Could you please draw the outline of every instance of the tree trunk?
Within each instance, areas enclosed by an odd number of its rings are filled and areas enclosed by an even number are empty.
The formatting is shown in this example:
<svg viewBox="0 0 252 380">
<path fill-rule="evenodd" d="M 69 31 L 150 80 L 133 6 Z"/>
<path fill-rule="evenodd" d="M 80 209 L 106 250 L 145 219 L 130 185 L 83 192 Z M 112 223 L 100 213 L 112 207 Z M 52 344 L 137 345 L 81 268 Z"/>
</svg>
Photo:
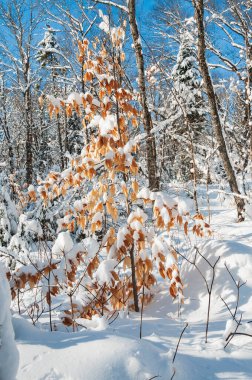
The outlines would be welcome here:
<svg viewBox="0 0 252 380">
<path fill-rule="evenodd" d="M 57 132 L 59 148 L 60 158 L 60 163 L 61 171 L 64 170 L 64 155 L 63 150 L 62 135 L 60 119 L 59 114 L 57 114 L 56 118 Z M 56 75 L 54 69 L 53 68 L 52 72 L 53 92 L 55 97 L 56 96 L 57 97 L 56 85 L 55 81 L 55 77 Z"/>
<path fill-rule="evenodd" d="M 26 181 L 29 185 L 30 184 L 32 183 L 33 175 L 33 153 L 32 149 L 33 143 L 33 137 L 31 121 L 31 102 L 29 90 L 25 93 L 24 97 L 25 103 L 25 107 L 26 137 L 26 147 L 25 145 L 26 153 Z"/>
<path fill-rule="evenodd" d="M 136 312 L 139 312 L 138 296 L 137 291 L 137 286 L 136 277 L 135 268 L 134 251 L 134 244 L 130 250 L 131 267 L 132 273 L 132 285 L 134 301 L 134 308 Z"/>
<path fill-rule="evenodd" d="M 252 47 L 249 42 L 249 38 L 247 35 L 246 42 L 246 62 L 250 62 L 247 65 L 247 76 L 245 94 L 246 94 L 245 101 L 246 101 L 245 108 L 245 113 L 246 125 L 248 133 L 250 137 L 250 147 L 249 152 L 250 168 L 251 174 L 252 172 L 252 130 L 251 109 L 251 103 L 250 99 L 252 90 L 252 69 L 251 65 L 252 59 Z"/>
<path fill-rule="evenodd" d="M 143 115 L 143 122 L 144 126 L 147 136 L 146 144 L 148 173 L 149 185 L 150 189 L 155 190 L 159 190 L 159 180 L 157 172 L 156 157 L 156 149 L 155 138 L 151 132 L 152 126 L 152 121 L 151 114 L 148 108 L 146 90 L 145 82 L 144 61 L 141 43 L 137 24 L 136 19 L 135 4 L 135 0 L 128 0 L 129 20 L 130 28 L 132 36 L 134 43 L 136 59 L 137 63 L 139 88 L 140 95 Z"/>
<path fill-rule="evenodd" d="M 0 118 L 0 125 L 2 126 L 4 133 L 4 135 L 8 145 L 8 156 L 10 172 L 12 174 L 14 174 L 15 169 L 14 166 L 14 159 L 13 142 L 11 141 L 11 137 L 8 125 L 7 118 L 6 102 L 5 93 L 4 80 L 2 80 L 2 86 L 3 84 L 2 92 L 0 95 L 2 99 L 1 106 L 1 107 L 3 111 L 3 119 Z"/>
<path fill-rule="evenodd" d="M 219 153 L 222 160 L 225 172 L 226 173 L 230 188 L 233 193 L 239 195 L 240 193 L 237 182 L 236 177 L 229 158 L 223 134 L 222 129 L 221 123 L 218 111 L 217 104 L 216 96 L 214 91 L 213 84 L 209 72 L 208 66 L 205 55 L 206 46 L 205 41 L 204 18 L 204 9 L 203 0 L 193 0 L 193 4 L 195 9 L 195 16 L 197 24 L 198 32 L 198 56 L 200 68 L 202 75 L 208 98 L 212 120 L 213 129 L 218 146 Z M 243 199 L 238 196 L 234 195 L 238 216 L 238 221 L 244 221 L 244 208 L 245 204 Z"/>
</svg>

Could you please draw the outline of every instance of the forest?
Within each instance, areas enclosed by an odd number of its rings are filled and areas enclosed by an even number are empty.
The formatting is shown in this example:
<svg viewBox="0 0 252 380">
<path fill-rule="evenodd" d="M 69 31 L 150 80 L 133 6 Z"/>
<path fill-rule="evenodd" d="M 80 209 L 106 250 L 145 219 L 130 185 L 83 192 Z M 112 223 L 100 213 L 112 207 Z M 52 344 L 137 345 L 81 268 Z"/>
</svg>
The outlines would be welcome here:
<svg viewBox="0 0 252 380">
<path fill-rule="evenodd" d="M 0 380 L 150 380 L 155 379 L 196 380 L 215 379 L 252 380 L 252 36 L 252 0 L 0 0 Z"/>
</svg>

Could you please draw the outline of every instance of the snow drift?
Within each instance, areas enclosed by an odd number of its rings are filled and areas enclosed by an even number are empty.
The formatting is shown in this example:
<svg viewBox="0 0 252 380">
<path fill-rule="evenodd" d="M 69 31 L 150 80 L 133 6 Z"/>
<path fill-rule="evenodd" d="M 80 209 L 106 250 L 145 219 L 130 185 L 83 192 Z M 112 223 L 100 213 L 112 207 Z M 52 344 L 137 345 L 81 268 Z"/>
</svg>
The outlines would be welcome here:
<svg viewBox="0 0 252 380">
<path fill-rule="evenodd" d="M 19 358 L 18 351 L 15 344 L 13 327 L 12 324 L 10 309 L 11 297 L 9 285 L 6 276 L 5 272 L 3 268 L 0 263 L 0 380 L 15 380 L 18 368 Z"/>
</svg>

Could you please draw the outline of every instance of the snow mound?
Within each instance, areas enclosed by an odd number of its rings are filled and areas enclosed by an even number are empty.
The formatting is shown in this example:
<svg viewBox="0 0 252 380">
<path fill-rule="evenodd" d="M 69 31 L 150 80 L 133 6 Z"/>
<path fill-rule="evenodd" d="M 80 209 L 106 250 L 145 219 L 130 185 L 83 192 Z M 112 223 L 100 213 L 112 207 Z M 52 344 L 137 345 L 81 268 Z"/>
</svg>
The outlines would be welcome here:
<svg viewBox="0 0 252 380">
<path fill-rule="evenodd" d="M 6 276 L 5 272 L 3 268 L 0 263 L 0 380 L 14 380 L 18 369 L 19 357 L 14 338 L 14 334 L 12 325 L 10 309 L 11 298 L 9 285 Z"/>
<path fill-rule="evenodd" d="M 244 312 L 244 319 L 252 318 L 252 311 L 249 305 L 251 301 L 252 281 L 251 277 L 252 269 L 252 246 L 232 240 L 210 240 L 200 246 L 199 251 L 202 256 L 197 254 L 196 264 L 201 272 L 205 277 L 209 285 L 212 277 L 212 270 L 206 260 L 207 260 L 213 265 L 220 256 L 219 261 L 216 266 L 215 277 L 212 296 L 211 317 L 212 320 L 217 319 L 222 315 L 223 320 L 227 318 L 228 311 L 222 299 L 225 300 L 231 309 L 235 308 L 237 296 L 237 289 L 226 267 L 230 270 L 235 280 L 245 284 L 241 287 L 240 303 L 239 310 Z M 184 292 L 188 303 L 184 308 L 187 317 L 189 321 L 198 322 L 203 321 L 205 318 L 208 296 L 206 286 L 202 277 L 197 269 L 188 262 L 184 262 L 182 266 L 182 277 L 186 287 Z M 195 257 L 196 251 L 193 249 L 189 258 L 192 262 Z"/>
<path fill-rule="evenodd" d="M 17 380 L 32 380 L 53 379 L 76 380 L 84 379 L 87 380 L 144 380 L 149 379 L 155 376 L 169 376 L 170 371 L 167 362 L 167 358 L 163 358 L 160 354 L 160 350 L 152 343 L 138 338 L 129 338 L 122 335 L 118 336 L 113 332 L 113 328 L 109 328 L 105 331 L 81 331 L 77 333 L 48 332 L 39 330 L 31 325 L 26 321 L 20 318 L 15 318 L 15 328 L 18 339 L 22 347 L 21 354 L 22 365 L 17 376 Z"/>
</svg>

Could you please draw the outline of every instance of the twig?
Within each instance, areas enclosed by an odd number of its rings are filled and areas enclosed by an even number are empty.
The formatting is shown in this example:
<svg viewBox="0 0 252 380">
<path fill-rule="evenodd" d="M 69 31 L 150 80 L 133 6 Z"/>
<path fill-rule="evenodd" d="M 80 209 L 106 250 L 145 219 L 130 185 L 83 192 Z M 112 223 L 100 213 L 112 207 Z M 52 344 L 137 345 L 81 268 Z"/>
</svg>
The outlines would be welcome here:
<svg viewBox="0 0 252 380">
<path fill-rule="evenodd" d="M 170 380 L 174 380 L 173 379 L 176 373 L 176 369 L 174 367 L 174 370 L 172 376 Z"/>
<path fill-rule="evenodd" d="M 236 281 L 233 275 L 227 266 L 226 262 L 225 264 L 224 262 L 225 267 L 227 270 L 235 285 L 237 289 L 237 299 L 234 313 L 233 314 L 233 319 L 235 319 L 237 313 L 240 297 L 240 288 L 247 283 L 246 282 L 246 281 L 242 283 L 241 283 L 239 279 L 236 283 Z"/>
<path fill-rule="evenodd" d="M 127 7 L 116 3 L 112 1 L 108 0 L 92 0 L 96 3 L 98 3 L 107 5 L 115 7 L 120 9 L 127 13 L 129 13 L 129 11 Z"/>
<path fill-rule="evenodd" d="M 186 323 L 186 324 L 181 332 L 176 348 L 173 358 L 172 363 L 174 363 L 177 353 L 181 339 L 183 335 L 183 334 L 188 326 L 188 323 Z"/>
<path fill-rule="evenodd" d="M 238 324 L 237 325 L 234 332 L 231 332 L 226 339 L 227 343 L 224 347 L 225 349 L 227 346 L 231 341 L 235 335 L 244 335 L 252 337 L 252 335 L 244 333 L 237 332 L 238 329 L 241 324 L 242 317 L 242 313 L 239 320 L 239 322 L 236 318 L 236 316 L 238 309 L 240 298 L 240 288 L 247 283 L 246 282 L 246 281 L 242 283 L 240 280 L 236 281 L 233 275 L 229 269 L 226 263 L 224 263 L 225 267 L 229 274 L 237 289 L 237 297 L 236 302 L 235 309 L 233 313 L 225 301 L 221 298 L 224 303 L 232 316 L 234 321 Z"/>
<path fill-rule="evenodd" d="M 233 314 L 230 308 L 224 299 L 220 296 L 220 298 L 223 302 L 227 308 L 229 312 L 233 319 L 234 320 L 235 320 L 237 324 L 238 322 L 235 315 Z"/>
<path fill-rule="evenodd" d="M 217 192 L 222 194 L 230 196 L 234 196 L 238 198 L 250 201 L 250 197 L 237 193 L 233 192 L 232 193 L 224 191 L 225 190 L 213 189 L 211 190 L 209 190 L 208 193 L 209 194 Z"/>
<path fill-rule="evenodd" d="M 211 300 L 212 292 L 215 276 L 215 269 L 217 264 L 220 259 L 220 255 L 217 259 L 213 265 L 212 265 L 208 259 L 207 259 L 202 255 L 197 247 L 195 247 L 196 251 L 208 264 L 211 267 L 212 271 L 212 277 L 210 285 L 210 287 L 207 283 L 208 300 L 207 319 L 206 324 L 205 339 L 205 343 L 207 343 L 208 335 L 209 324 L 210 316 Z"/>
<path fill-rule="evenodd" d="M 230 333 L 226 340 L 230 338 L 232 335 L 232 337 L 236 335 L 240 335 L 247 336 L 252 338 L 252 334 L 245 333 L 239 332 L 232 332 L 234 333 Z M 226 344 L 225 348 L 227 345 L 230 341 Z"/>
<path fill-rule="evenodd" d="M 141 311 L 141 315 L 140 330 L 140 340 L 142 337 L 142 328 L 143 312 L 144 305 L 145 289 L 145 266 L 144 264 L 143 279 L 143 289 L 142 296 Z"/>
<path fill-rule="evenodd" d="M 216 260 L 213 266 L 210 261 L 202 255 L 197 247 L 194 247 L 196 251 L 196 253 L 193 261 L 189 260 L 187 257 L 182 254 L 172 246 L 172 249 L 179 255 L 189 263 L 194 266 L 201 276 L 206 285 L 206 287 L 208 295 L 208 301 L 207 318 L 206 323 L 205 342 L 207 343 L 210 316 L 211 300 L 212 292 L 215 276 L 215 270 L 216 266 L 220 259 L 220 255 Z M 205 260 L 207 264 L 211 267 L 212 271 L 212 277 L 211 281 L 209 285 L 205 277 L 196 263 L 197 258 L 197 254 L 198 254 L 202 257 L 201 258 Z"/>
<path fill-rule="evenodd" d="M 75 321 L 75 323 L 79 326 L 83 327 L 83 328 L 87 329 L 87 327 L 86 326 L 81 324 L 81 323 Z"/>
<path fill-rule="evenodd" d="M 109 322 L 109 326 L 110 325 L 118 318 L 119 314 L 119 311 L 113 320 Z"/>
<path fill-rule="evenodd" d="M 239 320 L 239 322 L 238 322 L 235 330 L 232 334 L 231 332 L 226 339 L 227 343 L 225 344 L 224 348 L 226 348 L 233 338 L 235 334 L 239 334 L 237 332 L 238 328 L 240 325 L 242 318 L 242 313 Z"/>
</svg>

